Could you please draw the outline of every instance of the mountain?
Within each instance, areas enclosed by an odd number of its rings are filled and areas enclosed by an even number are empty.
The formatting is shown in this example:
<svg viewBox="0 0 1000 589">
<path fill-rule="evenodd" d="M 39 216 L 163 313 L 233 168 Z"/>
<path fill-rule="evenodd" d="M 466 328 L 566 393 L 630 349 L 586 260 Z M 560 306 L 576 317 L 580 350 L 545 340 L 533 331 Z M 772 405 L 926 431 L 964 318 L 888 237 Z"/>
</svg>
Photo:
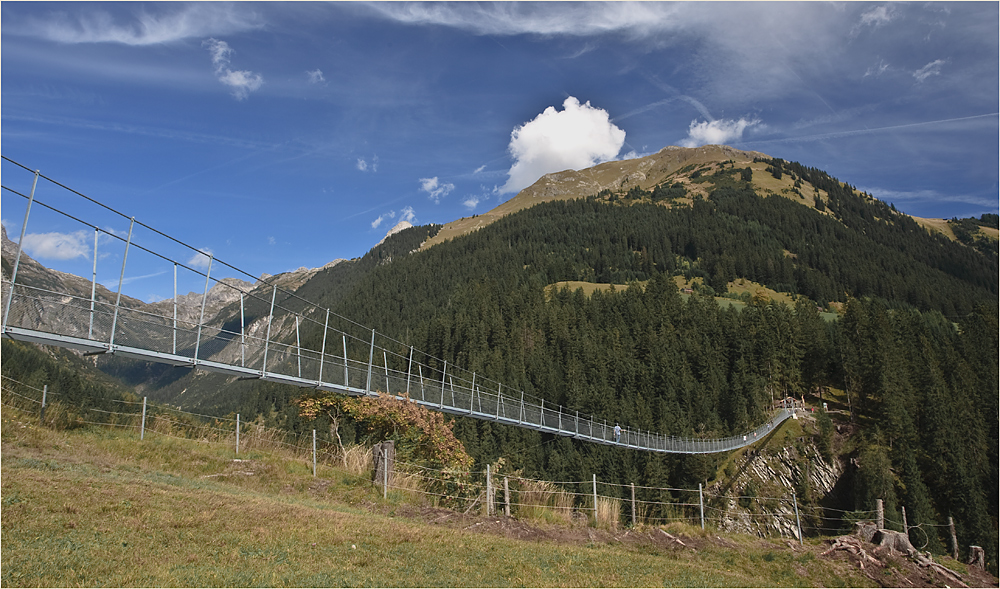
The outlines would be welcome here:
<svg viewBox="0 0 1000 589">
<path fill-rule="evenodd" d="M 693 194 L 707 195 L 705 189 L 696 182 L 700 173 L 725 161 L 732 169 L 748 167 L 752 170 L 751 186 L 761 194 L 798 198 L 800 203 L 815 209 L 817 200 L 825 200 L 828 196 L 825 190 L 790 175 L 778 176 L 772 173 L 771 157 L 759 152 L 738 150 L 727 146 L 708 145 L 696 148 L 669 146 L 652 155 L 633 159 L 608 162 L 580 171 L 570 170 L 547 174 L 512 198 L 486 213 L 446 223 L 438 234 L 423 245 L 424 249 L 482 228 L 505 216 L 543 202 L 584 198 L 604 191 L 625 192 L 636 187 L 648 191 L 664 183 L 680 183 Z M 942 234 L 952 240 L 958 240 L 953 229 L 956 220 L 922 218 L 911 216 L 914 221 L 929 232 Z M 980 226 L 979 232 L 986 241 L 997 242 L 1000 234 L 995 227 Z"/>
<path fill-rule="evenodd" d="M 66 294 L 88 300 L 91 299 L 92 281 L 78 276 L 50 269 L 30 257 L 26 252 L 22 252 L 18 264 L 18 284 L 25 284 L 39 290 L 55 293 Z M 18 245 L 9 239 L 5 227 L 0 226 L 2 245 L 2 274 L 5 281 L 10 280 L 17 254 Z M 95 296 L 98 301 L 114 303 L 117 295 L 98 283 L 96 287 Z M 143 306 L 144 302 L 123 295 L 122 305 L 132 308 Z"/>
<path fill-rule="evenodd" d="M 306 323 L 297 334 L 289 309 L 319 320 L 327 307 L 346 320 L 337 325 L 363 342 L 372 329 L 418 351 L 426 367 L 458 366 L 571 410 L 673 435 L 714 437 L 733 434 L 765 420 L 775 399 L 793 396 L 819 408 L 828 403 L 847 439 L 827 459 L 837 461 L 835 490 L 802 488 L 800 498 L 812 507 L 865 512 L 880 498 L 896 522 L 904 506 L 911 525 L 939 531 L 951 513 L 964 544 L 983 545 L 995 563 L 998 486 L 998 269 L 996 248 L 977 238 L 995 219 L 947 222 L 957 239 L 926 230 L 912 218 L 820 170 L 755 153 L 710 146 L 689 151 L 670 147 L 639 162 L 610 162 L 589 170 L 550 175 L 491 212 L 455 225 L 408 227 L 395 232 L 361 258 L 273 277 L 295 292 L 280 293 L 270 340 L 320 349 L 323 330 Z M 725 457 L 651 455 L 586 444 L 460 417 L 454 431 L 479 466 L 504 458 L 513 469 L 544 480 L 632 480 L 638 485 L 689 489 L 716 477 Z M 101 357 L 97 364 L 157 400 L 213 415 L 235 414 L 300 431 L 329 431 L 327 421 L 303 421 L 291 401 L 305 392 L 287 386 Z M 221 301 L 214 322 L 239 330 L 241 313 L 237 300 Z M 789 305 L 736 289 L 741 281 L 761 284 L 788 297 Z M 245 331 L 260 334 L 267 319 L 267 308 L 245 315 Z M 345 442 L 365 439 L 360 426 L 346 419 L 339 430 Z M 558 283 L 626 285 L 585 291 L 551 288 Z M 232 359 L 234 342 L 222 341 L 204 353 Z M 786 484 L 810 486 L 803 469 L 787 469 Z M 269 302 L 272 287 L 262 281 L 251 294 Z M 929 549 L 942 550 L 947 539 L 930 532 Z M 836 321 L 824 321 L 817 308 L 840 310 Z M 694 285 L 691 293 L 678 292 L 675 277 Z M 712 295 L 729 297 L 733 305 L 720 306 Z"/>
</svg>

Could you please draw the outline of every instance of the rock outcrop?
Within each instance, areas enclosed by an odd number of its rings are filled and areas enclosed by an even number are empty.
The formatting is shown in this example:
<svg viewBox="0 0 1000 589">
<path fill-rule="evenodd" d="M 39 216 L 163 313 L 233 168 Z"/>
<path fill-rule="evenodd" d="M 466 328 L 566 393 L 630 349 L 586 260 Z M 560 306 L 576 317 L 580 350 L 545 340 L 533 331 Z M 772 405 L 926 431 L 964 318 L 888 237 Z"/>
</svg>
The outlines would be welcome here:
<svg viewBox="0 0 1000 589">
<path fill-rule="evenodd" d="M 708 502 L 721 511 L 717 524 L 725 531 L 751 534 L 763 537 L 778 535 L 799 538 L 799 532 L 795 514 L 796 504 L 792 495 L 795 490 L 806 488 L 814 498 L 822 498 L 832 491 L 842 472 L 839 464 L 827 464 L 810 438 L 801 438 L 799 443 L 775 449 L 773 442 L 762 447 L 749 449 L 736 459 L 736 472 L 730 479 L 707 488 L 709 495 L 722 495 Z M 801 496 L 797 498 L 801 521 L 805 519 L 804 511 L 809 498 Z"/>
</svg>

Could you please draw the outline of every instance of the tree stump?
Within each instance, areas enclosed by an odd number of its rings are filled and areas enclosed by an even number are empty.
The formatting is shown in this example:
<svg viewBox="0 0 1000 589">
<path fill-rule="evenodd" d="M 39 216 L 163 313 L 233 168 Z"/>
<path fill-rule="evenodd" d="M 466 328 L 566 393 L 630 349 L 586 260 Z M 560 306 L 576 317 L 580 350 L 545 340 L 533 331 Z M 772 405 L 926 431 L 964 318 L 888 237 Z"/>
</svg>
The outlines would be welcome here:
<svg viewBox="0 0 1000 589">
<path fill-rule="evenodd" d="M 967 564 L 970 566 L 974 566 L 979 568 L 985 570 L 985 553 L 982 547 L 973 545 L 969 547 L 969 559 Z"/>
<path fill-rule="evenodd" d="M 872 543 L 880 546 L 887 547 L 891 550 L 908 555 L 913 555 L 917 553 L 916 549 L 914 548 L 906 535 L 900 532 L 882 529 L 876 531 L 872 539 Z"/>
<path fill-rule="evenodd" d="M 856 528 L 855 531 L 855 535 L 859 537 L 866 542 L 871 542 L 875 534 L 878 529 L 876 523 L 869 521 L 860 521 L 855 523 Z"/>
</svg>

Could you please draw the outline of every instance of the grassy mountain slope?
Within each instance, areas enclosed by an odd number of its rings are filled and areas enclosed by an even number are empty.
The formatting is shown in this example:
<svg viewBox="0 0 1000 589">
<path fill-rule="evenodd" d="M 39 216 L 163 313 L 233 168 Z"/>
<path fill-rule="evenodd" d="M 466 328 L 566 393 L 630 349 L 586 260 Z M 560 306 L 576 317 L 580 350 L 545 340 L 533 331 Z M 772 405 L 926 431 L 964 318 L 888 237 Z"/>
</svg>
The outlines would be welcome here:
<svg viewBox="0 0 1000 589">
<path fill-rule="evenodd" d="M 2 426 L 3 507 L 2 582 L 7 586 L 449 586 L 932 586 L 948 581 L 899 557 L 882 556 L 862 570 L 849 554 L 837 551 L 824 555 L 830 541 L 807 540 L 806 545 L 715 531 L 679 524 L 608 530 L 533 520 L 457 513 L 431 507 L 419 496 L 394 489 L 385 500 L 365 474 L 321 464 L 316 479 L 302 456 L 258 450 L 235 457 L 230 448 L 150 434 L 141 442 L 135 433 L 83 428 L 64 432 L 39 427 L 35 418 L 5 408 Z M 945 557 L 940 560 L 970 586 L 988 586 L 996 580 Z"/>
</svg>

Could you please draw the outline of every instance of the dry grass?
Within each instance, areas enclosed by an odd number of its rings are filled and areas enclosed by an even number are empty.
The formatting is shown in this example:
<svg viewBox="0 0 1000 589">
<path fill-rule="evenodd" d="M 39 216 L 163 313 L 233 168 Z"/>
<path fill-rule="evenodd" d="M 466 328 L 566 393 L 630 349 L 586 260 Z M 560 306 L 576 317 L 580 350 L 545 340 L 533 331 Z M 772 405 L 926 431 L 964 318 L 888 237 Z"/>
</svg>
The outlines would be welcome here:
<svg viewBox="0 0 1000 589">
<path fill-rule="evenodd" d="M 523 479 L 519 479 L 516 484 L 517 488 L 517 499 L 516 512 L 518 517 L 551 522 L 557 521 L 568 522 L 572 521 L 572 514 L 574 503 L 572 494 L 565 492 L 552 483 L 545 481 L 538 481 Z"/>
<path fill-rule="evenodd" d="M 621 499 L 613 498 L 599 496 L 597 499 L 597 506 L 595 511 L 596 519 L 596 527 L 616 532 L 619 526 L 621 510 Z"/>
<path fill-rule="evenodd" d="M 933 233 L 941 233 L 953 241 L 956 241 L 957 239 L 949 224 L 947 219 L 938 219 L 924 218 L 913 216 L 912 218 L 922 227 Z"/>
<path fill-rule="evenodd" d="M 369 475 L 373 467 L 373 460 L 371 448 L 366 447 L 359 445 L 345 447 L 342 457 L 343 468 L 349 473 L 353 475 Z"/>
</svg>

